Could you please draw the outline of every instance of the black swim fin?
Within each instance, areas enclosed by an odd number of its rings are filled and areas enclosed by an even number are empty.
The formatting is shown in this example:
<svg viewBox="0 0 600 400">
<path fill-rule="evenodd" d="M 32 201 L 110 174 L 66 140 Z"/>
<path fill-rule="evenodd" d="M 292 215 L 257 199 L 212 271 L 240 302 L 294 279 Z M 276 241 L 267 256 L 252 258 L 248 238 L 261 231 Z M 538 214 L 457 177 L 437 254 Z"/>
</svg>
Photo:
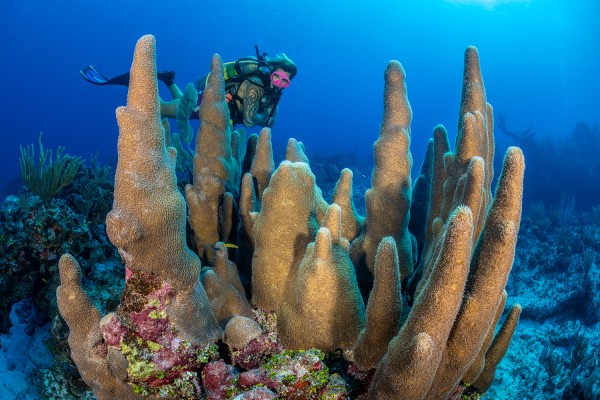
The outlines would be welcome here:
<svg viewBox="0 0 600 400">
<path fill-rule="evenodd" d="M 113 78 L 107 78 L 97 71 L 93 66 L 90 65 L 80 70 L 80 74 L 84 79 L 93 84 L 98 85 L 116 85 L 129 86 L 129 73 L 126 73 Z"/>
<path fill-rule="evenodd" d="M 126 73 L 109 79 L 104 76 L 92 66 L 89 65 L 81 70 L 80 71 L 80 75 L 89 82 L 96 85 L 116 85 L 129 86 L 130 73 Z M 165 83 L 169 88 L 174 82 L 175 71 L 159 71 L 157 74 L 158 79 Z"/>
</svg>

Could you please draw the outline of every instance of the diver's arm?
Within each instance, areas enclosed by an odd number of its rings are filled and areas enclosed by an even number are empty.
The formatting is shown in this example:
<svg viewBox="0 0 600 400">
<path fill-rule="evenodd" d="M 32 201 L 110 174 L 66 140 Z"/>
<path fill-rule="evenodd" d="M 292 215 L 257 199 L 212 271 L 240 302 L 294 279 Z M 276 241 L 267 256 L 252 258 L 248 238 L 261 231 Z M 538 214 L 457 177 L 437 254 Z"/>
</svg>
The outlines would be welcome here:
<svg viewBox="0 0 600 400">
<path fill-rule="evenodd" d="M 261 126 L 266 126 L 269 118 L 270 108 L 259 113 L 261 100 L 265 94 L 264 89 L 252 83 L 248 83 L 243 101 L 243 122 L 246 127 L 250 127 L 258 125 Z"/>
</svg>

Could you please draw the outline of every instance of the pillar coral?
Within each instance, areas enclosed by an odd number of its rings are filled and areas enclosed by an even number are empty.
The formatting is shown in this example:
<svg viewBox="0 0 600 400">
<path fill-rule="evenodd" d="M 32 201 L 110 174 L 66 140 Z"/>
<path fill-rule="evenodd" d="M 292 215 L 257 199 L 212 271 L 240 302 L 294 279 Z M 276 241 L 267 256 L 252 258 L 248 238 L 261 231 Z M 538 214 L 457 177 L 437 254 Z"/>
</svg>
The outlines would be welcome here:
<svg viewBox="0 0 600 400">
<path fill-rule="evenodd" d="M 443 239 L 442 250 L 434 268 L 434 272 L 413 306 L 407 320 L 398 334 L 390 341 L 388 349 L 378 365 L 370 392 L 370 398 L 379 399 L 392 399 L 395 394 L 402 393 L 402 399 L 425 399 L 434 379 L 434 372 L 442 360 L 442 351 L 447 341 L 459 309 L 464 290 L 471 250 L 469 244 L 472 238 L 473 231 L 471 210 L 466 207 L 460 207 L 453 213 Z"/>
<path fill-rule="evenodd" d="M 375 275 L 374 284 L 369 298 L 366 325 L 358 338 L 354 348 L 354 357 L 359 367 L 363 370 L 369 370 L 375 368 L 385 353 L 391 339 L 397 334 L 400 327 L 400 319 L 402 311 L 401 278 L 399 268 L 398 255 L 394 239 L 386 236 L 380 243 L 375 260 Z"/>
<path fill-rule="evenodd" d="M 216 54 L 212 60 L 211 69 L 206 88 L 203 93 L 203 101 L 199 113 L 201 123 L 196 142 L 196 149 L 194 157 L 194 180 L 193 185 L 188 185 L 185 190 L 189 212 L 190 223 L 194 232 L 197 251 L 201 254 L 206 251 L 205 257 L 209 260 L 213 257 L 212 246 L 220 240 L 232 239 L 232 226 L 222 222 L 230 221 L 234 212 L 232 202 L 228 204 L 225 200 L 238 197 L 240 177 L 239 156 L 237 152 L 238 133 L 231 131 L 227 106 L 225 100 L 223 66 L 221 58 Z"/>
<path fill-rule="evenodd" d="M 214 342 L 222 336 L 222 332 L 211 310 L 207 295 L 198 278 L 201 266 L 200 259 L 186 245 L 186 211 L 184 199 L 178 190 L 175 172 L 176 150 L 165 146 L 165 136 L 159 116 L 158 91 L 156 80 L 155 39 L 151 36 L 144 36 L 138 42 L 133 60 L 127 106 L 118 108 L 117 115 L 120 131 L 118 147 L 119 156 L 115 179 L 114 203 L 106 223 L 109 239 L 118 249 L 126 266 L 126 287 L 121 304 L 116 312 L 102 318 L 81 287 L 80 267 L 72 256 L 62 255 L 60 262 L 61 285 L 57 288 L 58 308 L 70 328 L 69 341 L 73 357 L 83 378 L 92 388 L 98 399 L 138 399 L 131 384 L 126 383 L 130 365 L 121 351 L 126 335 L 155 341 L 168 340 L 163 346 L 186 342 L 199 346 Z M 158 317 L 153 320 L 154 328 L 147 326 L 148 320 L 142 321 L 142 316 L 153 311 Z M 154 337 L 147 330 L 162 327 Z M 133 326 L 128 332 L 124 326 Z M 181 352 L 188 350 L 180 347 Z"/>
<path fill-rule="evenodd" d="M 507 352 L 509 344 L 518 324 L 520 316 L 522 310 L 520 305 L 514 305 L 508 314 L 497 335 L 485 355 L 484 367 L 477 379 L 472 381 L 473 387 L 482 393 L 486 392 L 493 382 L 496 369 L 501 360 Z"/>
<path fill-rule="evenodd" d="M 507 297 L 506 291 L 504 291 L 496 310 L 496 314 L 492 323 L 492 327 L 488 332 L 481 348 L 477 356 L 463 376 L 462 379 L 463 382 L 473 382 L 479 378 L 483 370 L 486 366 L 486 361 L 487 351 L 495 338 L 495 333 L 496 327 L 504 311 Z"/>
<path fill-rule="evenodd" d="M 400 255 L 399 260 L 402 276 L 409 276 L 412 272 L 413 263 L 412 246 L 408 226 L 411 192 L 411 175 L 412 159 L 409 148 L 410 142 L 410 125 L 412 114 L 406 90 L 404 69 L 396 60 L 388 64 L 385 74 L 384 105 L 384 113 L 379 136 L 374 145 L 374 167 L 372 175 L 372 188 L 366 191 L 366 213 L 360 235 L 351 244 L 350 254 L 357 268 L 366 268 L 373 273 L 377 249 L 380 241 L 387 236 L 394 238 Z"/>
<path fill-rule="evenodd" d="M 278 330 L 282 343 L 286 348 L 303 349 L 315 347 L 327 352 L 339 349 L 352 349 L 362 328 L 365 324 L 365 310 L 356 279 L 355 272 L 348 253 L 349 243 L 341 234 L 341 209 L 336 203 L 328 208 L 323 225 L 318 231 L 315 241 L 309 244 L 297 272 L 288 286 L 278 316 Z"/>
<path fill-rule="evenodd" d="M 371 189 L 366 194 L 367 216 L 358 216 L 352 202 L 352 171 L 342 170 L 330 207 L 323 200 L 301 143 L 290 139 L 285 160 L 274 170 L 269 129 L 250 137 L 241 185 L 236 134 L 229 128 L 220 57 L 213 57 L 211 73 L 200 112 L 201 126 L 196 143 L 194 185 L 185 189 L 198 252 L 211 251 L 212 267 L 205 267 L 200 281 L 200 259 L 186 247 L 184 200 L 175 187 L 175 149 L 167 148 L 159 118 L 153 36 L 144 36 L 136 46 L 128 105 L 117 112 L 121 132 L 114 207 L 107 220 L 108 236 L 119 249 L 128 269 L 126 291 L 118 311 L 102 318 L 81 289 L 80 271 L 74 259 L 66 254 L 60 261 L 61 285 L 57 291 L 60 310 L 71 330 L 69 341 L 77 367 L 98 398 L 140 399 L 131 389 L 131 360 L 113 344 L 122 338 L 114 318 L 123 318 L 123 311 L 148 306 L 128 297 L 140 293 L 140 282 L 153 283 L 146 291 L 166 301 L 154 303 L 160 322 L 194 344 L 217 340 L 225 327 L 225 342 L 237 349 L 263 334 L 248 304 L 277 313 L 277 330 L 285 346 L 298 349 L 316 345 L 323 350 L 354 349 L 344 354 L 362 370 L 375 369 L 368 396 L 373 399 L 446 399 L 461 381 L 486 390 L 515 329 L 519 310 L 512 312 L 498 338 L 491 340 L 504 304 L 506 280 L 512 264 L 520 217 L 524 160 L 519 148 L 508 149 L 494 199 L 491 193 L 493 153 L 492 107 L 487 103 L 476 48 L 467 48 L 456 148 L 451 153 L 445 128 L 437 125 L 419 181 L 418 196 L 411 193 L 410 121 L 412 113 L 407 96 L 404 71 L 399 63 L 391 60 L 385 71 L 384 114 L 379 137 L 374 146 L 375 160 Z M 241 277 L 251 279 L 250 304 L 244 296 L 243 282 L 223 243 L 237 227 L 238 244 L 245 266 Z M 400 283 L 411 274 L 418 248 L 422 254 L 410 297 Z M 372 274 L 373 286 L 365 286 L 366 309 L 358 290 L 356 273 Z M 411 199 L 424 202 L 411 217 Z M 409 216 L 420 233 L 409 233 Z M 236 204 L 240 205 L 239 218 L 234 218 Z"/>
<path fill-rule="evenodd" d="M 455 153 L 445 153 L 444 158 L 445 173 L 434 173 L 433 187 L 443 187 L 443 195 L 432 191 L 432 205 L 441 205 L 437 213 L 428 217 L 431 243 L 426 243 L 427 254 L 423 257 L 424 270 L 409 317 L 398 335 L 391 341 L 387 352 L 378 366 L 370 393 L 370 399 L 387 399 L 395 393 L 403 393 L 405 399 L 447 399 L 481 351 L 487 351 L 483 346 L 496 317 L 513 259 L 520 220 L 524 165 L 523 153 L 517 148 L 508 148 L 495 196 L 490 206 L 486 206 L 493 197 L 488 194 L 491 183 L 492 143 L 491 105 L 486 104 L 477 51 L 473 46 L 465 51 L 465 74 L 461 107 L 461 131 L 457 137 Z M 464 232 L 455 240 L 448 241 L 448 236 L 458 234 L 454 231 L 457 219 L 464 220 L 467 214 L 471 222 L 467 224 L 471 233 Z M 441 280 L 444 269 L 451 269 L 454 279 L 461 274 L 461 279 L 452 283 Z M 433 298 L 446 304 L 436 310 L 426 311 Z M 442 136 L 440 147 L 444 147 L 445 128 L 436 127 L 437 136 Z M 438 321 L 429 327 L 424 326 L 430 315 L 435 315 Z M 451 262 L 441 262 L 454 252 Z M 444 288 L 436 294 L 431 291 L 440 286 Z M 444 177 L 444 182 L 434 182 L 436 178 Z M 443 165 L 433 160 L 434 165 Z M 434 150 L 437 156 L 442 152 Z M 449 289 L 464 288 L 457 291 Z"/>
<path fill-rule="evenodd" d="M 284 161 L 279 166 L 271 178 L 269 185 L 263 193 L 260 212 L 256 215 L 253 227 L 255 247 L 252 263 L 252 301 L 254 305 L 264 309 L 277 312 L 284 298 L 284 294 L 291 286 L 307 246 L 315 237 L 318 229 L 317 210 L 318 205 L 315 189 L 315 179 L 307 163 Z"/>
<path fill-rule="evenodd" d="M 340 177 L 334 189 L 332 197 L 332 203 L 340 205 L 342 212 L 342 236 L 349 241 L 353 241 L 359 234 L 363 223 L 364 218 L 357 214 L 353 200 L 353 188 L 352 184 L 353 172 L 348 168 L 344 168 L 340 173 Z"/>
</svg>

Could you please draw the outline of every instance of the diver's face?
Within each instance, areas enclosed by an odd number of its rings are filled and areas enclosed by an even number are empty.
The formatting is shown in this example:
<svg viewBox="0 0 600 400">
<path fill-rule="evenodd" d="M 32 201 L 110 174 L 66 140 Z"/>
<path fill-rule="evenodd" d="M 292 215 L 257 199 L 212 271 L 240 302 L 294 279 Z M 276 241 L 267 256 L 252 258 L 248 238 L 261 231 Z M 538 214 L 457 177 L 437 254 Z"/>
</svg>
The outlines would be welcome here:
<svg viewBox="0 0 600 400">
<path fill-rule="evenodd" d="M 278 68 L 270 75 L 271 85 L 279 89 L 284 89 L 288 87 L 291 83 L 291 79 L 289 73 L 280 68 Z"/>
</svg>

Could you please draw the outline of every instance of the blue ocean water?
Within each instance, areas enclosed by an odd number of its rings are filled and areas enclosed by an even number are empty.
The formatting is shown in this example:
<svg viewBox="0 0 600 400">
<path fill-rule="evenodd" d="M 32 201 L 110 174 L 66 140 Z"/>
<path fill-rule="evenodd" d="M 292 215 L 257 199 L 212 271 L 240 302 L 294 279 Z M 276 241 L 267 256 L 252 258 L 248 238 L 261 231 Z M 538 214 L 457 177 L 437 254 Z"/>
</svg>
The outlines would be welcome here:
<svg viewBox="0 0 600 400">
<path fill-rule="evenodd" d="M 600 63 L 600 7 L 597 2 L 482 0 L 345 2 L 341 1 L 242 1 L 231 4 L 191 1 L 78 1 L 3 0 L 0 15 L 0 52 L 2 56 L 0 79 L 0 109 L 4 142 L 0 149 L 0 193 L 14 192 L 20 181 L 18 169 L 19 145 L 35 144 L 40 131 L 48 148 L 65 145 L 68 153 L 85 157 L 98 152 L 102 161 L 115 162 L 117 130 L 114 109 L 127 101 L 124 87 L 94 87 L 79 77 L 78 70 L 89 63 L 110 77 L 129 70 L 135 43 L 142 34 L 151 33 L 157 37 L 158 69 L 176 70 L 176 81 L 182 86 L 208 71 L 211 55 L 218 52 L 225 61 L 254 54 L 254 45 L 272 55 L 283 51 L 298 64 L 299 74 L 282 99 L 278 121 L 273 131 L 275 150 L 282 148 L 290 136 L 304 142 L 309 154 L 354 151 L 361 158 L 370 159 L 382 112 L 383 71 L 388 60 L 397 59 L 404 65 L 413 113 L 412 150 L 416 166 L 420 165 L 424 148 L 435 124 L 444 123 L 452 137 L 456 131 L 464 51 L 469 44 L 479 49 L 488 97 L 497 112 L 504 113 L 510 126 L 517 130 L 532 126 L 538 135 L 568 135 L 579 120 L 591 125 L 599 123 Z M 497 134 L 499 149 L 511 144 L 510 139 Z M 167 89 L 161 84 L 161 94 L 168 99 Z"/>
</svg>

